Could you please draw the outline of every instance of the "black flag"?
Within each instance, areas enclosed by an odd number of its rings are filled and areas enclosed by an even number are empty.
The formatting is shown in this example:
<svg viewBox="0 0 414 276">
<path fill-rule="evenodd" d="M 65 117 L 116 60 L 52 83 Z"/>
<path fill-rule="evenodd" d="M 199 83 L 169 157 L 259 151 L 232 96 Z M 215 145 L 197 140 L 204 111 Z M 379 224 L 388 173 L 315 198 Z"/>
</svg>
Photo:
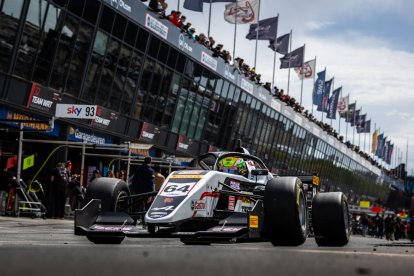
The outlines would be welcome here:
<svg viewBox="0 0 414 276">
<path fill-rule="evenodd" d="M 256 39 L 256 35 L 258 40 L 266 40 L 273 39 L 277 36 L 278 22 L 278 17 L 275 17 L 266 19 L 259 21 L 259 28 L 257 24 L 251 24 L 250 27 L 249 32 L 246 36 L 246 38 L 250 40 L 255 39 Z"/>
<path fill-rule="evenodd" d="M 342 87 L 340 87 L 333 91 L 332 95 L 329 99 L 328 102 L 327 111 L 327 115 L 326 117 L 330 119 L 336 119 L 336 116 L 337 106 Z"/>
<path fill-rule="evenodd" d="M 274 39 L 270 39 L 269 42 L 270 45 L 268 47 L 272 49 L 272 50 L 284 55 L 285 55 L 288 53 L 290 38 L 290 33 L 288 33 L 277 38 L 276 41 Z"/>
<path fill-rule="evenodd" d="M 301 47 L 285 55 L 284 57 L 280 58 L 281 63 L 280 68 L 280 69 L 287 68 L 291 68 L 300 67 L 303 65 L 304 53 L 304 46 Z"/>
</svg>

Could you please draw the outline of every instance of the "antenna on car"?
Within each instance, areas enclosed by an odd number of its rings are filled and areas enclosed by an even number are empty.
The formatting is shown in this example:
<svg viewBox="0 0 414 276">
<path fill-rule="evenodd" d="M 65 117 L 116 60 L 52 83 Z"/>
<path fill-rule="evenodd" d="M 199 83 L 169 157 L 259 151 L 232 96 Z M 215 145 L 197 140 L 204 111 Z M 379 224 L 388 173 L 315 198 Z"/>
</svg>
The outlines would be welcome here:
<svg viewBox="0 0 414 276">
<path fill-rule="evenodd" d="M 237 139 L 235 143 L 235 147 L 234 152 L 239 152 L 241 153 L 250 154 L 248 150 L 246 148 L 242 147 L 242 143 L 241 139 Z"/>
</svg>

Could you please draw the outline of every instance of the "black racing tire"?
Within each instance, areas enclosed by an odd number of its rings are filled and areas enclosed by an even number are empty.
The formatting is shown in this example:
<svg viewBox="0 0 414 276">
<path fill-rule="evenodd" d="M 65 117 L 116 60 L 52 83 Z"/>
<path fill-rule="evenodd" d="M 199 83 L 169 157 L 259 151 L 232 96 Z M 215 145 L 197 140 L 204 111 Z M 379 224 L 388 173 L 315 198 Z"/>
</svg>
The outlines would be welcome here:
<svg viewBox="0 0 414 276">
<path fill-rule="evenodd" d="M 130 191 L 127 184 L 123 181 L 119 179 L 113 178 L 101 177 L 96 179 L 89 184 L 85 195 L 84 204 L 86 205 L 90 200 L 95 199 L 101 199 L 101 211 L 107 212 L 126 211 L 124 210 L 119 210 L 119 200 L 123 197 L 130 195 Z"/>
<path fill-rule="evenodd" d="M 269 180 L 266 186 L 264 196 L 264 220 L 271 243 L 275 246 L 298 246 L 304 243 L 306 239 L 308 230 L 308 217 L 306 199 L 303 190 L 303 185 L 299 178 L 295 177 L 280 177 Z"/>
<path fill-rule="evenodd" d="M 349 214 L 347 197 L 341 192 L 328 192 L 326 193 L 319 193 L 313 198 L 312 205 L 312 222 L 315 236 L 315 240 L 318 246 L 345 246 L 349 242 L 351 230 L 351 223 Z"/>
<path fill-rule="evenodd" d="M 87 239 L 92 242 L 96 244 L 121 244 L 125 237 L 114 237 L 96 236 L 87 236 Z"/>
</svg>

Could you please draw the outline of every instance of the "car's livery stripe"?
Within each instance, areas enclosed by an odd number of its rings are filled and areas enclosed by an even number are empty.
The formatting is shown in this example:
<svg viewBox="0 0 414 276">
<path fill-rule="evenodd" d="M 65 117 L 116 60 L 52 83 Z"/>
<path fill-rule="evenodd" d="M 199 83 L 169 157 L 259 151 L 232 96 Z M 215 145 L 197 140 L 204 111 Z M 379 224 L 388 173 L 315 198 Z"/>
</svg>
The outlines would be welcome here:
<svg viewBox="0 0 414 276">
<path fill-rule="evenodd" d="M 220 193 L 206 192 L 204 192 L 200 197 L 199 201 L 200 200 L 201 200 L 205 198 L 206 197 L 218 198 L 220 197 Z M 197 211 L 194 211 L 192 216 L 194 217 L 197 213 Z"/>
</svg>

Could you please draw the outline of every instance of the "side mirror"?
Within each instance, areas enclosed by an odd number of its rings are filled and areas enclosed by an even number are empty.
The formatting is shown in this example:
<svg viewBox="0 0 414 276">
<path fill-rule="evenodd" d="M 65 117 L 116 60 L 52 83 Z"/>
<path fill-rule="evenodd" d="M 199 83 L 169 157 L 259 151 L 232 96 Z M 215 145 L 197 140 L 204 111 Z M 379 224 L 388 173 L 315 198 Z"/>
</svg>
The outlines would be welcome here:
<svg viewBox="0 0 414 276">
<path fill-rule="evenodd" d="M 254 169 L 251 171 L 251 175 L 254 176 L 259 176 L 268 175 L 269 171 L 266 169 Z"/>
</svg>

